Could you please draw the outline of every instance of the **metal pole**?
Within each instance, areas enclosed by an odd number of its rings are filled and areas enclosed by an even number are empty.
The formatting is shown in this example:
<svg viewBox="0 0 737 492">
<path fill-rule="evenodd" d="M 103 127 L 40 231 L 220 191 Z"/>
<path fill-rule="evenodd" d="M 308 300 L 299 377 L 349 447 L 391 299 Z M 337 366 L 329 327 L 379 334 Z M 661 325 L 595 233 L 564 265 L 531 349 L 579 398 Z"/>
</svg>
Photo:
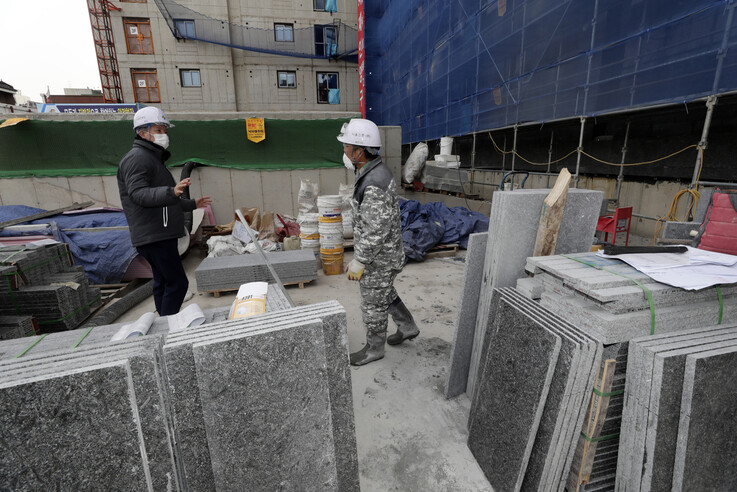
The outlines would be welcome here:
<svg viewBox="0 0 737 492">
<path fill-rule="evenodd" d="M 628 139 L 630 128 L 630 121 L 628 118 L 627 122 L 626 131 L 623 146 L 621 152 L 622 154 L 621 159 L 621 163 L 617 179 L 616 198 L 616 206 L 619 207 L 621 191 L 623 180 L 623 173 L 625 160 L 627 151 Z"/>
<path fill-rule="evenodd" d="M 474 170 L 475 168 L 476 145 L 476 133 L 473 133 L 472 156 L 471 154 L 471 169 Z"/>
<path fill-rule="evenodd" d="M 551 130 L 550 145 L 549 144 L 548 159 L 548 163 L 546 173 L 550 174 L 550 169 L 552 161 L 553 148 L 554 136 L 554 130 Z M 550 177 L 546 177 L 547 182 L 547 186 L 550 187 Z M 556 96 L 557 98 L 557 93 Z"/>
<path fill-rule="evenodd" d="M 582 149 L 583 142 L 586 117 L 582 116 L 580 119 L 581 123 L 579 141 L 577 152 L 577 156 L 576 169 L 574 177 L 574 188 L 578 188 L 580 164 L 582 153 L 583 147 Z"/>
<path fill-rule="evenodd" d="M 708 143 L 708 136 L 713 113 L 714 108 L 717 102 L 717 96 L 713 95 L 707 98 L 706 107 L 707 105 L 707 111 L 701 137 L 699 144 L 702 150 L 706 150 Z M 697 187 L 697 181 L 699 177 L 701 165 L 701 159 L 700 159 L 702 152 L 697 152 L 697 156 L 693 175 L 690 187 L 692 189 Z"/>
<path fill-rule="evenodd" d="M 236 209 L 235 211 L 239 219 L 246 229 L 257 250 L 261 256 L 275 281 L 277 286 L 281 291 L 292 307 L 294 307 L 294 304 L 283 285 L 279 277 L 269 261 L 260 245 L 256 236 L 248 224 L 240 210 Z"/>
<path fill-rule="evenodd" d="M 514 125 L 514 136 L 513 145 L 512 162 L 511 171 L 513 172 L 515 169 L 515 160 L 517 148 L 517 143 L 518 125 Z"/>
</svg>

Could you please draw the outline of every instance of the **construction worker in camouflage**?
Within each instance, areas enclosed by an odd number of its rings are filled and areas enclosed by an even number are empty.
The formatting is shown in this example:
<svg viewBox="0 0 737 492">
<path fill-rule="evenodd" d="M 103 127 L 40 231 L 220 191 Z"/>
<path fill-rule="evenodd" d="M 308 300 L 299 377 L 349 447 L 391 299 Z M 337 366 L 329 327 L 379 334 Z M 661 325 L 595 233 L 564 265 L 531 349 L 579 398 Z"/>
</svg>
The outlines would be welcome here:
<svg viewBox="0 0 737 492">
<path fill-rule="evenodd" d="M 381 146 L 381 140 L 378 128 L 373 122 L 363 119 L 353 119 L 344 125 L 338 138 L 344 149 L 343 161 L 345 166 L 356 173 L 352 203 L 354 227 L 354 257 L 347 268 L 348 279 L 359 281 L 363 322 L 367 331 L 366 345 L 360 350 L 350 355 L 350 364 L 360 366 L 384 357 L 385 343 L 396 345 L 419 335 L 419 330 L 410 312 L 401 300 L 393 286 L 393 282 L 404 264 L 404 253 L 401 232 L 401 222 L 395 182 L 391 172 L 378 154 Z M 387 338 L 388 313 L 397 324 L 397 332 Z"/>
</svg>

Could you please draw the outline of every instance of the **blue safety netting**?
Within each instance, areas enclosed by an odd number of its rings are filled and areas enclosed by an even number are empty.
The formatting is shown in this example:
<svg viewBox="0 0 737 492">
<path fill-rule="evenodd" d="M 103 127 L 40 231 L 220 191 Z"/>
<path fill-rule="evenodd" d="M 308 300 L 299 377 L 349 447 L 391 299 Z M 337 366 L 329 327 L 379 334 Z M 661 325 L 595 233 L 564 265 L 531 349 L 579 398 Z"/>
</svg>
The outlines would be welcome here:
<svg viewBox="0 0 737 492">
<path fill-rule="evenodd" d="M 325 19 L 326 23 L 303 28 L 295 28 L 294 23 L 288 20 L 282 22 L 278 19 L 255 19 L 245 5 L 230 11 L 226 2 L 221 6 L 199 6 L 199 11 L 172 0 L 154 0 L 174 36 L 179 39 L 205 42 L 248 51 L 292 57 L 319 59 L 345 59 L 353 62 L 357 61 L 357 30 L 330 16 Z M 315 5 L 329 14 L 337 11 L 337 1 L 327 0 Z"/>
<path fill-rule="evenodd" d="M 677 103 L 737 90 L 737 3 L 729 0 L 405 0 L 366 0 L 366 67 L 367 117 L 382 125 L 402 125 L 404 143 L 461 135 L 528 122 L 547 122 L 579 116 L 591 116 L 653 105 Z"/>
<path fill-rule="evenodd" d="M 99 228 L 120 227 L 128 227 L 127 222 L 123 212 L 102 211 L 100 212 L 69 215 L 62 214 L 33 221 L 23 224 L 40 224 L 37 230 L 26 230 L 22 232 L 6 229 L 0 231 L 0 236 L 51 235 L 58 241 L 68 243 L 75 265 L 82 265 L 88 278 L 93 284 L 104 284 L 119 283 L 137 253 L 131 242 L 129 230 L 107 230 Z M 0 222 L 3 222 L 44 212 L 47 210 L 26 206 L 14 205 L 12 206 L 0 206 Z"/>
<path fill-rule="evenodd" d="M 457 243 L 465 249 L 468 243 L 468 236 L 472 233 L 488 231 L 489 223 L 489 218 L 478 212 L 471 211 L 463 207 L 454 207 L 450 208 L 440 202 L 433 202 L 423 205 L 415 200 L 402 200 L 400 202 L 400 212 L 405 256 L 407 260 L 423 261 L 428 251 L 439 244 L 452 244 Z"/>
</svg>

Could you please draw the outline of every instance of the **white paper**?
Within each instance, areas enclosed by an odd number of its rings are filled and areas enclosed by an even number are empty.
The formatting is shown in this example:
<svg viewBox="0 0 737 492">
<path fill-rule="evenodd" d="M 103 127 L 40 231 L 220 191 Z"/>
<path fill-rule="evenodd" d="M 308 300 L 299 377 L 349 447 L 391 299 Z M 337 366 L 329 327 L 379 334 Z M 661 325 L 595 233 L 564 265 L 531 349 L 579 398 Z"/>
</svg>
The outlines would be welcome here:
<svg viewBox="0 0 737 492">
<path fill-rule="evenodd" d="M 682 254 L 673 253 L 635 254 L 607 255 L 600 250 L 596 254 L 602 257 L 619 259 L 652 278 L 658 282 L 689 290 L 697 290 L 720 284 L 728 284 L 737 282 L 737 256 L 713 252 L 687 247 L 688 251 Z"/>
<path fill-rule="evenodd" d="M 200 307 L 196 304 L 191 304 L 178 313 L 167 317 L 168 318 L 169 330 L 173 332 L 183 330 L 187 328 L 202 325 L 205 321 L 205 316 Z"/>
<path fill-rule="evenodd" d="M 155 320 L 156 316 L 152 311 L 144 314 L 135 322 L 122 326 L 111 339 L 111 341 L 117 341 L 129 338 L 134 338 L 146 335 Z"/>
<path fill-rule="evenodd" d="M 236 238 L 240 240 L 244 244 L 249 244 L 252 240 L 250 235 L 248 231 L 244 225 L 240 221 L 236 221 L 234 226 L 232 235 Z M 254 236 L 258 239 L 258 232 L 253 231 Z"/>
</svg>

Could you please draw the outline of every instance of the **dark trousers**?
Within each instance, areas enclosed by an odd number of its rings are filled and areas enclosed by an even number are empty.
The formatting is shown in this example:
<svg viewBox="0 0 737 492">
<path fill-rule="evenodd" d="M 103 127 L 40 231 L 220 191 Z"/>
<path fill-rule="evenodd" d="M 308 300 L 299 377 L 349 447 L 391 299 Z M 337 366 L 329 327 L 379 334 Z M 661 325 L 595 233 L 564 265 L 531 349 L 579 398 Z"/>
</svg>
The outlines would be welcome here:
<svg viewBox="0 0 737 492">
<path fill-rule="evenodd" d="M 178 313 L 188 289 L 188 280 L 181 261 L 178 251 L 176 239 L 169 239 L 136 247 L 137 251 L 148 261 L 152 268 L 154 281 L 153 292 L 156 309 L 160 316 L 165 316 Z"/>
</svg>

